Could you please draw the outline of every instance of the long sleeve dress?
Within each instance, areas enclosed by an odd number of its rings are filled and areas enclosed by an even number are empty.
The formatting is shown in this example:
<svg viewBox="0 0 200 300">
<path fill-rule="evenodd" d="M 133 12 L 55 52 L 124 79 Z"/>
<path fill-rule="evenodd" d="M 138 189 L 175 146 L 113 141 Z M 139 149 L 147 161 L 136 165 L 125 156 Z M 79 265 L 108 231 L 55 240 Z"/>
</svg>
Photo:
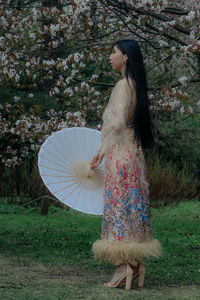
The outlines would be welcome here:
<svg viewBox="0 0 200 300">
<path fill-rule="evenodd" d="M 104 155 L 105 173 L 104 178 L 105 182 L 104 195 L 104 208 L 102 220 L 101 238 L 94 243 L 92 249 L 94 255 L 97 259 L 106 260 L 113 264 L 118 265 L 122 263 L 129 263 L 134 265 L 145 258 L 159 256 L 161 247 L 159 241 L 153 238 L 150 211 L 147 174 L 143 153 L 140 145 L 134 137 L 134 129 L 132 123 L 133 115 L 136 102 L 136 93 L 135 88 L 129 79 L 124 78 L 115 85 L 108 104 L 103 114 L 102 141 L 99 153 Z"/>
</svg>

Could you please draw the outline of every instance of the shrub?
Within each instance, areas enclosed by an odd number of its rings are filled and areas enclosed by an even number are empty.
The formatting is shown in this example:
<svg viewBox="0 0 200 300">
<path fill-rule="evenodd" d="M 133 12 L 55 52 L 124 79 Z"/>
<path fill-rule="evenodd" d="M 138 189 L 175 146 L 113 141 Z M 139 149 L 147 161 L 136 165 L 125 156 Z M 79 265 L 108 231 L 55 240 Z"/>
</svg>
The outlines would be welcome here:
<svg viewBox="0 0 200 300">
<path fill-rule="evenodd" d="M 163 156 L 155 155 L 149 156 L 147 160 L 147 165 L 149 178 L 150 188 L 150 198 L 154 207 L 159 206 L 163 203 L 165 205 L 174 201 L 179 201 L 183 199 L 190 198 L 194 198 L 196 195 L 197 180 L 194 175 L 189 172 L 186 164 L 179 166 L 173 162 L 169 160 L 167 161 Z"/>
</svg>

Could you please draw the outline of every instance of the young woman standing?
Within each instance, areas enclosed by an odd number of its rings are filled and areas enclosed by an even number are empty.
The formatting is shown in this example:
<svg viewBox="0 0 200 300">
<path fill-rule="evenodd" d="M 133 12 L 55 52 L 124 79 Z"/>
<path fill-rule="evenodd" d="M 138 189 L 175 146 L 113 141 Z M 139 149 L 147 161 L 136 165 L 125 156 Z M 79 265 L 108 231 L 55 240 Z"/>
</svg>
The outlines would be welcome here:
<svg viewBox="0 0 200 300">
<path fill-rule="evenodd" d="M 161 247 L 159 241 L 153 238 L 151 222 L 147 174 L 142 148 L 148 147 L 153 144 L 153 135 L 147 95 L 147 85 L 143 59 L 138 43 L 134 40 L 123 40 L 117 42 L 113 45 L 110 60 L 113 69 L 122 73 L 122 79 L 118 81 L 113 90 L 108 104 L 103 114 L 102 143 L 98 152 L 91 162 L 91 168 L 95 168 L 99 166 L 103 158 L 105 162 L 105 178 L 104 201 L 104 209 L 102 222 L 101 239 L 96 241 L 93 245 L 92 249 L 96 258 L 108 261 L 116 266 L 115 272 L 110 282 L 103 284 L 108 287 L 116 287 L 122 282 L 126 281 L 125 288 L 130 290 L 132 279 L 138 275 L 138 286 L 142 287 L 144 283 L 145 272 L 145 268 L 142 261 L 146 258 L 159 256 Z"/>
</svg>

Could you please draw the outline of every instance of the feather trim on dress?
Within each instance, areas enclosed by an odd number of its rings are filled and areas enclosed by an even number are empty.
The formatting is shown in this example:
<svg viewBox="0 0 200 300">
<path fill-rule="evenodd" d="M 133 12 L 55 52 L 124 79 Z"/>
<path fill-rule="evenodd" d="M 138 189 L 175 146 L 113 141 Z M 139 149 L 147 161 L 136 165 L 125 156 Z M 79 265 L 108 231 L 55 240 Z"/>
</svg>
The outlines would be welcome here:
<svg viewBox="0 0 200 300">
<path fill-rule="evenodd" d="M 114 241 L 110 242 L 105 240 L 97 240 L 93 245 L 92 250 L 96 259 L 106 260 L 112 264 L 117 265 L 124 263 L 127 263 L 135 265 L 140 261 L 147 258 L 160 256 L 161 250 L 161 245 L 157 239 L 152 239 L 152 240 L 139 243 L 140 242 L 134 242 L 126 243 L 118 241 Z"/>
</svg>

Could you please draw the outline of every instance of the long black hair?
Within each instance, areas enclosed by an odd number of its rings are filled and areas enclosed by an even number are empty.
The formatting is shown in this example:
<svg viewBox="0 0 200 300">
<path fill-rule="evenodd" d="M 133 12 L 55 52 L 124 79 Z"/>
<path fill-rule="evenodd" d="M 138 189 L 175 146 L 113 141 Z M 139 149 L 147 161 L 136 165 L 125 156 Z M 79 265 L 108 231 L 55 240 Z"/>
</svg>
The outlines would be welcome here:
<svg viewBox="0 0 200 300">
<path fill-rule="evenodd" d="M 143 57 L 139 46 L 136 40 L 119 40 L 112 46 L 112 50 L 116 46 L 123 54 L 127 54 L 128 58 L 126 65 L 126 69 L 125 73 L 127 80 L 130 78 L 136 86 L 136 92 L 137 100 L 135 109 L 133 117 L 133 121 L 135 136 L 138 141 L 140 141 L 143 148 L 147 148 L 152 146 L 154 142 L 154 132 L 149 109 L 149 102 L 147 92 L 148 87 L 147 86 L 146 74 L 143 61 Z"/>
</svg>

